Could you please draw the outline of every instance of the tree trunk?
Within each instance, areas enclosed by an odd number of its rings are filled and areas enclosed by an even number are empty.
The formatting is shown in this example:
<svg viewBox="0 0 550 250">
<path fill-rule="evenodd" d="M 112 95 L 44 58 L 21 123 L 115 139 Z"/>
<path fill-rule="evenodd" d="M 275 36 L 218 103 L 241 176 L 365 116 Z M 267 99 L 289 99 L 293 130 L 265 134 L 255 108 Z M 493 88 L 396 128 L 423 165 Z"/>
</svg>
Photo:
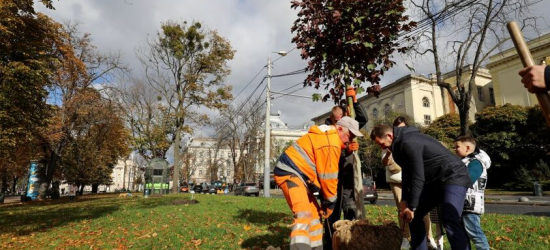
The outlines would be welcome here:
<svg viewBox="0 0 550 250">
<path fill-rule="evenodd" d="M 8 185 L 7 181 L 7 177 L 8 176 L 4 175 L 2 177 L 2 182 L 1 193 L 5 193 L 7 191 Z"/>
<path fill-rule="evenodd" d="M 466 106 L 461 109 L 459 109 L 460 125 L 460 136 L 467 135 L 469 135 L 468 120 L 469 122 L 469 106 L 464 105 Z"/>
<path fill-rule="evenodd" d="M 125 158 L 124 162 L 123 175 L 122 181 L 123 179 L 123 189 L 126 190 L 126 178 L 127 162 Z"/>
<path fill-rule="evenodd" d="M 42 181 L 41 187 L 39 191 L 38 199 L 45 199 L 46 195 L 47 187 L 49 187 L 53 178 L 54 173 L 58 163 L 59 159 L 58 155 L 52 150 L 50 154 L 50 158 L 48 162 L 47 163 L 47 168 L 43 170 Z M 44 190 L 42 187 L 43 184 L 46 188 Z"/>
<path fill-rule="evenodd" d="M 96 194 L 98 193 L 98 188 L 99 184 L 92 184 L 92 189 L 91 193 Z"/>
<path fill-rule="evenodd" d="M 15 176 L 13 178 L 12 188 L 11 186 L 11 192 L 14 193 L 16 192 L 16 185 L 19 179 L 19 177 Z"/>
<path fill-rule="evenodd" d="M 176 129 L 176 134 L 174 144 L 174 167 L 172 179 L 173 184 L 172 189 L 172 193 L 176 194 L 177 192 L 178 194 L 179 184 L 179 176 L 180 164 L 179 166 L 180 160 L 180 143 L 181 137 L 180 132 L 180 128 L 179 125 Z"/>
</svg>

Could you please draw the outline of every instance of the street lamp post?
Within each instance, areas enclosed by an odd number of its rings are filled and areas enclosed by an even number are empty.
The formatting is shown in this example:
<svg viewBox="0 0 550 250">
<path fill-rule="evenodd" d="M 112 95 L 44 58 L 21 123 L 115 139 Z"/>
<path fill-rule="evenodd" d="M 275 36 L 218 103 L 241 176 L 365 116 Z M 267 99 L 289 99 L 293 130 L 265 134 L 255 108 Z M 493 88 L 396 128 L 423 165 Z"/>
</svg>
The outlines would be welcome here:
<svg viewBox="0 0 550 250">
<path fill-rule="evenodd" d="M 271 83 L 271 65 L 272 67 L 271 54 L 268 57 L 268 65 L 267 63 L 268 71 L 267 79 L 266 98 L 266 106 L 265 137 L 265 148 L 264 155 L 265 153 L 264 180 L 264 197 L 270 197 L 270 188 L 271 190 L 270 183 L 270 99 L 271 99 L 270 95 L 271 89 L 270 91 Z M 271 53 L 276 53 L 282 56 L 284 56 L 288 53 L 284 51 L 280 51 Z"/>
</svg>

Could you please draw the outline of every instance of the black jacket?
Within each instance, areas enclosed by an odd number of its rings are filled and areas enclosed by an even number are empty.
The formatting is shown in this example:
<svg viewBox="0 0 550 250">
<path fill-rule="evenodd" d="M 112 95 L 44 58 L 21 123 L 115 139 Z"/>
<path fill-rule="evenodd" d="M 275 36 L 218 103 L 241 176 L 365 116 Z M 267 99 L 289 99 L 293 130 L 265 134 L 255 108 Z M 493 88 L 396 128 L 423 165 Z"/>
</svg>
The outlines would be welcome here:
<svg viewBox="0 0 550 250">
<path fill-rule="evenodd" d="M 391 149 L 393 155 L 394 161 L 402 167 L 403 200 L 407 200 L 409 208 L 415 208 L 418 206 L 421 193 L 425 187 L 434 188 L 439 188 L 445 185 L 457 185 L 469 187 L 470 179 L 466 165 L 455 155 L 446 148 L 437 140 L 427 135 L 422 134 L 417 128 L 409 127 L 394 127 L 394 137 Z"/>
</svg>

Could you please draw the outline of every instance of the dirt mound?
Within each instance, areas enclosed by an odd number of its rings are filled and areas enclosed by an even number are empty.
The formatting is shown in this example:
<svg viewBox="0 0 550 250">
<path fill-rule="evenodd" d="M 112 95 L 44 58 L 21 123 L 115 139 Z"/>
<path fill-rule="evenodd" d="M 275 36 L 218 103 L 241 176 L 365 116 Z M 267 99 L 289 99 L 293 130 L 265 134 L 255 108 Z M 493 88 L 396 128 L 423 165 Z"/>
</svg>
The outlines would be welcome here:
<svg viewBox="0 0 550 250">
<path fill-rule="evenodd" d="M 197 200 L 191 200 L 185 199 L 181 199 L 179 200 L 175 200 L 171 203 L 174 205 L 193 204 L 197 204 L 200 202 Z"/>
<path fill-rule="evenodd" d="M 333 249 L 336 250 L 400 250 L 402 238 L 402 233 L 400 229 L 394 222 L 390 221 L 384 222 L 384 225 L 373 225 L 367 220 L 356 220 L 352 221 L 346 220 L 342 220 L 335 223 L 334 222 Z"/>
</svg>

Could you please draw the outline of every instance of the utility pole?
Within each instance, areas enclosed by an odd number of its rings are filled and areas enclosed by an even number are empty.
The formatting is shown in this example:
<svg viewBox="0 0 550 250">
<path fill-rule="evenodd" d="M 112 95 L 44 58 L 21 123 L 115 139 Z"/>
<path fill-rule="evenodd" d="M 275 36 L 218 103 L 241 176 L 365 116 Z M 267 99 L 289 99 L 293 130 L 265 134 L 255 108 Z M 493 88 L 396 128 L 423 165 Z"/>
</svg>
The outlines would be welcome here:
<svg viewBox="0 0 550 250">
<path fill-rule="evenodd" d="M 268 69 L 266 95 L 266 110 L 265 133 L 265 148 L 264 152 L 265 156 L 264 169 L 264 197 L 269 198 L 270 196 L 270 188 L 271 190 L 270 183 L 270 101 L 271 71 L 271 54 L 268 57 L 268 63 L 267 65 Z"/>
<path fill-rule="evenodd" d="M 271 190 L 270 183 L 270 99 L 271 99 L 270 95 L 271 91 L 270 92 L 271 82 L 271 65 L 272 67 L 271 54 L 268 57 L 268 65 L 267 63 L 268 71 L 267 79 L 266 98 L 267 98 L 266 103 L 267 107 L 266 108 L 266 119 L 265 126 L 266 124 L 265 139 L 265 150 L 264 155 L 265 153 L 264 180 L 264 197 L 270 197 L 270 188 Z M 288 52 L 284 51 L 280 51 L 271 53 L 276 53 L 282 56 L 286 56 Z"/>
</svg>

